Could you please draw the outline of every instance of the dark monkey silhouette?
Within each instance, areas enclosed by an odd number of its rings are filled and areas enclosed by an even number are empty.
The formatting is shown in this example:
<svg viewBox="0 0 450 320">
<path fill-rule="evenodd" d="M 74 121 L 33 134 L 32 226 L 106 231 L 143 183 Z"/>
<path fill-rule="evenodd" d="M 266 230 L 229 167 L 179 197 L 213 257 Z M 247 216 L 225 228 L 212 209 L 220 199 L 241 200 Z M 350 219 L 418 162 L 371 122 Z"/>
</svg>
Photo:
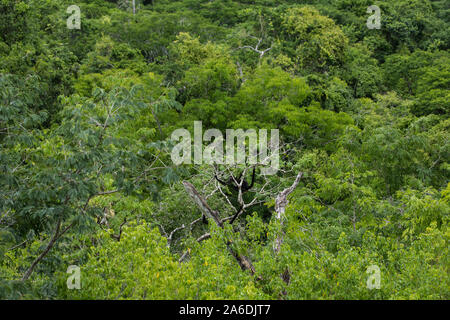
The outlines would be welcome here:
<svg viewBox="0 0 450 320">
<path fill-rule="evenodd" d="M 231 225 L 237 217 L 241 212 L 243 210 L 243 206 L 238 203 L 238 199 L 239 187 L 237 183 L 240 183 L 244 170 L 239 175 L 239 177 L 234 179 L 232 175 L 225 181 L 221 180 L 215 173 L 216 180 L 221 184 L 229 188 L 230 192 L 233 197 L 233 204 L 235 207 L 240 206 L 236 213 L 230 221 Z M 250 185 L 245 178 L 242 182 L 241 190 L 243 194 L 250 190 L 254 185 L 255 179 L 256 167 L 253 167 L 252 178 Z"/>
<path fill-rule="evenodd" d="M 237 179 L 233 179 L 232 175 L 226 180 L 228 181 L 224 181 L 218 178 L 217 174 L 215 174 L 215 177 L 218 182 L 225 186 L 229 187 L 235 191 L 239 191 L 239 186 L 235 183 L 238 182 L 239 183 L 242 177 L 242 175 L 244 171 L 242 171 Z M 251 189 L 253 186 L 255 181 L 255 177 L 256 167 L 253 168 L 252 176 L 252 180 L 250 186 L 247 181 L 247 180 L 244 179 L 242 183 L 242 188 L 241 186 L 242 193 L 244 193 Z"/>
</svg>

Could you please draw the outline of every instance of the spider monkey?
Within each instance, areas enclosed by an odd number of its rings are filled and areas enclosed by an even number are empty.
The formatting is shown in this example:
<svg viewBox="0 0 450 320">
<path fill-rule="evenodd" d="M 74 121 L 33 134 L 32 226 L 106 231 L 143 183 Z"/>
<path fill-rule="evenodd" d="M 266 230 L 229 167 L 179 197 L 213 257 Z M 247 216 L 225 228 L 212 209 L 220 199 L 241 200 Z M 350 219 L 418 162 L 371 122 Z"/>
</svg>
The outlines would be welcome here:
<svg viewBox="0 0 450 320">
<path fill-rule="evenodd" d="M 245 171 L 242 171 L 237 179 L 233 179 L 231 175 L 226 182 L 218 178 L 217 174 L 215 174 L 215 177 L 218 182 L 225 186 L 230 187 L 235 191 L 239 191 L 239 186 L 235 183 L 240 181 L 244 172 Z M 242 183 L 242 188 L 241 186 L 242 193 L 244 193 L 251 189 L 253 187 L 255 180 L 255 173 L 256 167 L 253 167 L 252 178 L 252 179 L 250 186 L 245 178 Z"/>
<path fill-rule="evenodd" d="M 234 199 L 238 197 L 236 193 L 239 192 L 239 188 L 238 184 L 241 180 L 244 171 L 242 171 L 237 179 L 234 179 L 232 175 L 225 181 L 222 180 L 218 178 L 217 174 L 215 174 L 215 177 L 218 182 L 225 186 L 229 187 L 233 192 Z M 245 178 L 242 182 L 241 190 L 243 194 L 250 190 L 253 186 L 255 181 L 255 177 L 256 167 L 253 167 L 252 178 L 250 185 Z M 240 207 L 230 221 L 231 225 L 237 217 L 241 212 L 244 206 L 240 205 Z"/>
</svg>

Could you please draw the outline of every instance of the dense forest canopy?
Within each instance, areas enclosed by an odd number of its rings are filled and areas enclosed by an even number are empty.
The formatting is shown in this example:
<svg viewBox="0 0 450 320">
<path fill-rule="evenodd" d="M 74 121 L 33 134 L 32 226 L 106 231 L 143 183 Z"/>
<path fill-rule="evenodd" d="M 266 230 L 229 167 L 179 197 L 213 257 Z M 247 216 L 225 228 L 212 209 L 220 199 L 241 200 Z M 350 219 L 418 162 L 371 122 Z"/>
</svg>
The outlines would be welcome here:
<svg viewBox="0 0 450 320">
<path fill-rule="evenodd" d="M 450 135 L 450 6 L 447 0 L 221 0 L 91 0 L 0 0 L 0 299 L 449 299 Z M 275 174 L 265 175 L 261 164 L 191 163 L 175 164 L 171 157 L 176 144 L 171 133 L 180 128 L 195 136 L 194 122 L 200 122 L 204 130 L 279 130 L 279 168 Z M 380 27 L 373 27 L 375 9 L 379 7 Z M 79 281 L 73 277 L 78 269 Z"/>
</svg>

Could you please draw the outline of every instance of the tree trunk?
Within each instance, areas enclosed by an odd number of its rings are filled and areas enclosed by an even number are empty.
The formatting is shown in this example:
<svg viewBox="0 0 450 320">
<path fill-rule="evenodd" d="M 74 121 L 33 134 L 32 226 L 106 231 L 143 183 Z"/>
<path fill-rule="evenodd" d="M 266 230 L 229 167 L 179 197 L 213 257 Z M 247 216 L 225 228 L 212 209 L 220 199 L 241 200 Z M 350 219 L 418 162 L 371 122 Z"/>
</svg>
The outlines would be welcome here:
<svg viewBox="0 0 450 320">
<path fill-rule="evenodd" d="M 282 191 L 277 197 L 275 203 L 276 218 L 280 221 L 281 226 L 283 226 L 283 218 L 285 213 L 285 209 L 288 203 L 287 197 L 298 185 L 303 174 L 302 172 L 299 172 L 293 184 L 288 188 Z M 274 248 L 275 253 L 278 254 L 280 251 L 283 240 L 283 233 L 282 230 L 275 241 Z"/>
<path fill-rule="evenodd" d="M 191 197 L 202 212 L 206 217 L 212 220 L 221 228 L 223 228 L 223 224 L 219 216 L 218 212 L 211 209 L 207 203 L 203 198 L 198 192 L 192 184 L 186 181 L 183 181 L 183 184 L 187 192 Z M 231 246 L 231 242 L 227 241 L 226 245 L 230 253 L 236 260 L 240 266 L 244 270 L 249 270 L 253 276 L 255 273 L 255 269 L 250 260 L 246 257 L 237 253 Z"/>
</svg>

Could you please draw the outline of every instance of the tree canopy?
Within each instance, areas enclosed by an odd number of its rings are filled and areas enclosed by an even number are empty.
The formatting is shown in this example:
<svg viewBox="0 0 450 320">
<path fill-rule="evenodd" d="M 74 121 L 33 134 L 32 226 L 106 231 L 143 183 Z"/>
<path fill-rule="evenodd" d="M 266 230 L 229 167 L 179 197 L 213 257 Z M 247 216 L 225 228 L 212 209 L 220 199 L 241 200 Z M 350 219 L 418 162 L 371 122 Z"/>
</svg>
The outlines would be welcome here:
<svg viewBox="0 0 450 320">
<path fill-rule="evenodd" d="M 0 299 L 450 299 L 449 257 L 450 169 L 450 50 L 448 2 L 427 0 L 246 1 L 169 0 L 137 1 L 113 0 L 79 1 L 81 29 L 67 28 L 69 0 L 0 0 Z M 204 130 L 215 129 L 224 134 L 227 129 L 279 130 L 279 170 L 274 175 L 264 175 L 262 164 L 175 164 L 170 157 L 175 145 L 171 133 L 180 128 L 195 136 L 194 121 L 201 121 Z M 381 8 L 381 29 L 369 29 L 366 24 L 371 4 Z M 81 269 L 81 289 L 71 289 L 67 284 L 69 265 Z M 367 270 L 376 265 L 382 280 L 379 289 L 370 288 Z"/>
</svg>

